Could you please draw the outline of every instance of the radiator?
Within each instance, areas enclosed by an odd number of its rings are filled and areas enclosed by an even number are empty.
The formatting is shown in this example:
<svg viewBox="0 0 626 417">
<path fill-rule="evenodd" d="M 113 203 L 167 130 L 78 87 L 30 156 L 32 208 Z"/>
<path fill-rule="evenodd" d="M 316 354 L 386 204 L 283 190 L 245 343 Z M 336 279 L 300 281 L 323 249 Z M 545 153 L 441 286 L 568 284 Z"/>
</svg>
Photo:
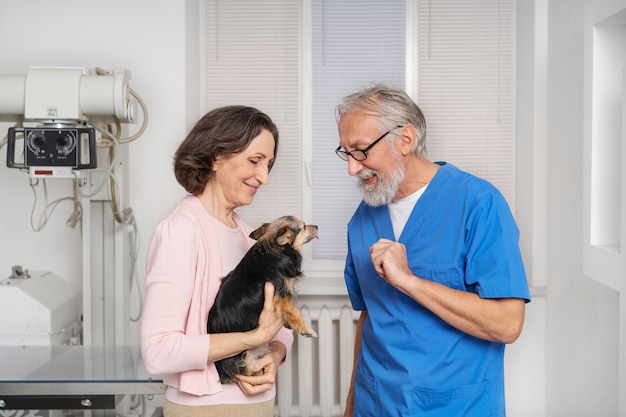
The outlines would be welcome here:
<svg viewBox="0 0 626 417">
<path fill-rule="evenodd" d="M 354 312 L 345 298 L 339 303 L 314 307 L 301 301 L 301 309 L 307 322 L 311 324 L 318 334 L 318 338 L 308 338 L 296 334 L 292 349 L 284 364 L 279 370 L 277 378 L 277 391 L 275 415 L 281 417 L 327 417 L 342 416 L 350 383 L 353 366 L 354 338 L 359 312 Z"/>
</svg>

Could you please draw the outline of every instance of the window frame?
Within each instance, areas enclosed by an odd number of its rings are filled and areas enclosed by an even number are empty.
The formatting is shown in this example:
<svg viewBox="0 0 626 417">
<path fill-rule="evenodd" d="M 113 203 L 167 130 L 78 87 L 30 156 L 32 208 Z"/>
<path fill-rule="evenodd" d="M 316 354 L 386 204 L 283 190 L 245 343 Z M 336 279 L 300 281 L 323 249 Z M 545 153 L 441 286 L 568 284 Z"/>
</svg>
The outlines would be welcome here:
<svg viewBox="0 0 626 417">
<path fill-rule="evenodd" d="M 300 141 L 301 169 L 300 176 L 301 202 L 301 213 L 293 213 L 301 215 L 303 219 L 313 219 L 313 195 L 311 182 L 312 176 L 313 138 L 312 89 L 313 83 L 312 46 L 312 8 L 313 0 L 301 0 L 300 41 Z M 303 249 L 303 269 L 307 278 L 299 283 L 300 293 L 307 294 L 345 295 L 346 291 L 343 276 L 345 260 L 313 259 L 311 245 L 305 245 Z M 405 88 L 409 96 L 418 102 L 418 17 L 418 3 L 413 1 L 405 1 Z M 200 43 L 201 55 L 206 54 L 206 28 L 201 24 Z M 203 93 L 201 97 L 201 107 L 205 112 L 207 108 L 205 99 L 207 92 L 205 79 L 201 76 L 201 85 Z M 203 55 L 200 60 L 201 74 L 206 74 L 206 61 Z M 511 147 L 515 147 L 515 125 L 511 137 Z M 205 16 L 205 1 L 201 0 L 201 15 Z M 515 167 L 511 168 L 511 179 L 515 178 Z M 511 200 L 511 209 L 514 210 L 514 204 Z M 512 149 L 513 160 L 516 154 Z"/>
</svg>

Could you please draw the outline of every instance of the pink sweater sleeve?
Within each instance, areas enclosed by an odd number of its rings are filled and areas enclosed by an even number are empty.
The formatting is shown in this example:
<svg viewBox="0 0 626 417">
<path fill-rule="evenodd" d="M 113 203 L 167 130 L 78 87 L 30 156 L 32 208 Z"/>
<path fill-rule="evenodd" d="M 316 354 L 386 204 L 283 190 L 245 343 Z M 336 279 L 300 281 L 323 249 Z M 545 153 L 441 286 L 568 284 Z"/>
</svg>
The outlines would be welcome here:
<svg viewBox="0 0 626 417">
<path fill-rule="evenodd" d="M 162 376 L 165 384 L 194 395 L 205 395 L 220 392 L 222 388 L 215 366 L 206 362 L 210 346 L 210 337 L 207 333 L 206 326 L 209 308 L 219 287 L 219 262 L 209 262 L 208 244 L 199 226 L 191 217 L 183 215 L 171 215 L 157 226 L 147 253 L 146 284 L 146 294 L 141 327 L 141 344 L 143 361 L 148 372 Z M 217 279 L 211 280 L 211 275 Z"/>
<path fill-rule="evenodd" d="M 146 284 L 146 295 L 141 329 L 142 352 L 147 371 L 157 374 L 164 374 L 205 368 L 210 341 L 209 336 L 198 327 L 190 329 L 190 322 L 195 318 L 190 316 L 192 301 L 195 292 L 201 287 L 199 269 L 207 261 L 199 259 L 198 250 L 190 245 L 191 241 L 198 243 L 197 226 L 192 222 L 165 220 L 155 230 L 147 255 Z"/>
</svg>

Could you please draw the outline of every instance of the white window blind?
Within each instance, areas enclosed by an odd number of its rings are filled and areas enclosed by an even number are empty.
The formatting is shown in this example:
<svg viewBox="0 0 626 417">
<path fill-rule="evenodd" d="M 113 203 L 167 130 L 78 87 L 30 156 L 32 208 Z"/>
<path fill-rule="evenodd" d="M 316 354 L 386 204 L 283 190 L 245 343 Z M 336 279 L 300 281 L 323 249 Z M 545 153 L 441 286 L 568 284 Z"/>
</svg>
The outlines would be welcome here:
<svg viewBox="0 0 626 417">
<path fill-rule="evenodd" d="M 272 0 L 207 0 L 205 4 L 206 84 L 206 111 L 225 105 L 241 104 L 255 107 L 269 115 L 278 127 L 280 136 L 278 157 L 270 176 L 270 183 L 261 188 L 252 205 L 238 208 L 237 212 L 253 227 L 283 215 L 301 213 L 301 177 L 300 62 L 300 3 L 296 1 Z"/>
<path fill-rule="evenodd" d="M 462 169 L 489 180 L 501 191 L 513 208 L 514 160 L 513 156 L 514 56 L 513 36 L 514 24 L 514 0 L 420 0 L 418 9 L 418 102 L 427 120 L 427 147 L 430 160 L 446 160 Z"/>
<path fill-rule="evenodd" d="M 379 1 L 375 0 L 206 0 L 206 110 L 228 104 L 243 104 L 255 106 L 269 114 L 277 124 L 281 137 L 279 155 L 268 186 L 263 187 L 252 205 L 237 210 L 250 225 L 256 225 L 283 214 L 308 215 L 304 220 L 319 225 L 321 239 L 310 245 L 313 268 L 327 260 L 339 269 L 346 254 L 346 225 L 361 198 L 353 178 L 348 175 L 346 163 L 334 155 L 338 140 L 334 110 L 342 97 L 374 82 L 389 82 L 400 86 L 417 84 L 417 100 L 426 117 L 428 129 L 427 146 L 430 159 L 446 161 L 493 182 L 512 205 L 514 163 L 513 152 L 514 46 L 514 0 L 419 0 L 416 8 L 402 0 Z M 303 186 L 304 160 L 311 160 L 311 187 Z M 418 73 L 407 75 L 406 68 L 416 59 L 406 54 L 416 49 Z M 407 28 L 413 26 L 417 25 L 417 39 L 407 36 Z M 306 104 L 302 99 L 302 91 L 310 91 Z M 301 62 L 310 63 L 310 68 L 301 68 Z"/>
<path fill-rule="evenodd" d="M 346 162 L 339 159 L 334 152 L 339 143 L 334 109 L 343 96 L 354 92 L 374 82 L 389 82 L 402 87 L 405 83 L 405 0 L 378 1 L 374 0 L 359 1 L 349 0 L 313 0 L 312 25 L 312 109 L 313 188 L 312 192 L 313 222 L 319 226 L 322 239 L 313 246 L 313 259 L 346 259 L 346 226 L 361 199 L 361 193 L 356 189 L 356 180 L 348 175 Z"/>
</svg>

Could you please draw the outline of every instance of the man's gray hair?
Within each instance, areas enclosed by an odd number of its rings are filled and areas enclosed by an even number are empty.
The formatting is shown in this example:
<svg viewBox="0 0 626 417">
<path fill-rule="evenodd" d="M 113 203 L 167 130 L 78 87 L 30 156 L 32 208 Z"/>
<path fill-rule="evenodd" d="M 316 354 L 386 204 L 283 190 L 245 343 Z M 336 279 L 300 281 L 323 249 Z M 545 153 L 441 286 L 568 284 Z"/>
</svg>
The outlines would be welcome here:
<svg viewBox="0 0 626 417">
<path fill-rule="evenodd" d="M 357 92 L 344 97 L 341 103 L 336 108 L 336 117 L 337 123 L 346 113 L 357 112 L 378 117 L 381 131 L 393 130 L 395 126 L 413 125 L 416 130 L 416 141 L 411 151 L 416 153 L 420 156 L 426 157 L 426 122 L 421 110 L 405 91 L 391 84 L 379 83 L 363 89 Z M 393 142 L 395 136 L 390 135 L 389 144 Z"/>
</svg>

